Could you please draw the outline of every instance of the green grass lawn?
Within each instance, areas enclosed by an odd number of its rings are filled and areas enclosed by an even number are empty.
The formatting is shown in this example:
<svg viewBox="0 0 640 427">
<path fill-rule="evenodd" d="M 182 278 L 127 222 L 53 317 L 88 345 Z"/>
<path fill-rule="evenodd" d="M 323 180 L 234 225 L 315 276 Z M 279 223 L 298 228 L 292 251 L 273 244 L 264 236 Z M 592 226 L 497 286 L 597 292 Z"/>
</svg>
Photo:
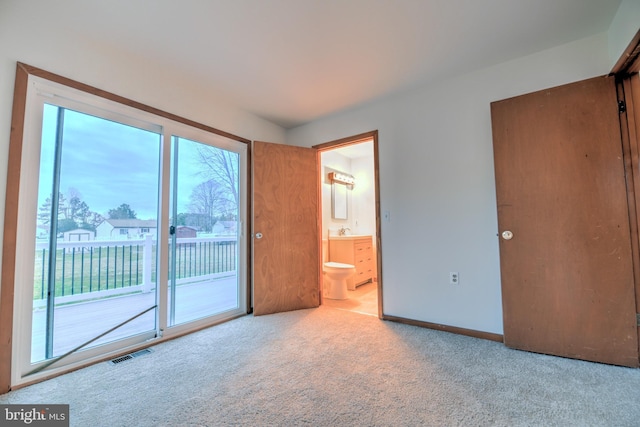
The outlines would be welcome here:
<svg viewBox="0 0 640 427">
<path fill-rule="evenodd" d="M 143 284 L 144 245 L 122 245 L 115 247 L 102 247 L 66 249 L 58 249 L 56 253 L 55 296 L 57 297 L 139 285 Z M 180 279 L 202 275 L 236 270 L 236 244 L 203 243 L 179 244 L 176 249 L 176 278 Z M 49 272 L 49 249 L 36 250 L 34 270 L 34 299 L 45 299 Z M 151 274 L 151 281 L 155 283 L 157 266 L 156 245 L 152 247 Z"/>
</svg>

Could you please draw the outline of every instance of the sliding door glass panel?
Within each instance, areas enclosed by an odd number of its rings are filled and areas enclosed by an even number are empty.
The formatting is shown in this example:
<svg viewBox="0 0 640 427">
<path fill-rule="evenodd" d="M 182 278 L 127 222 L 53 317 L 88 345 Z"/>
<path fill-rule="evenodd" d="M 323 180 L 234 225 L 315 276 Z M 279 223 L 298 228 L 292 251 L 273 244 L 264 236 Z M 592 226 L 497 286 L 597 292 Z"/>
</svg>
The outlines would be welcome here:
<svg viewBox="0 0 640 427">
<path fill-rule="evenodd" d="M 157 233 L 161 129 L 148 130 L 53 105 L 44 104 L 39 179 L 31 338 L 31 364 L 65 354 L 156 305 L 156 237 Z M 152 309 L 144 314 L 87 345 L 84 349 L 155 330 L 157 313 Z"/>
<path fill-rule="evenodd" d="M 173 136 L 172 141 L 172 176 L 169 255 L 168 324 L 172 326 L 220 314 L 240 307 L 238 266 L 239 208 L 239 154 L 189 139 Z"/>
</svg>

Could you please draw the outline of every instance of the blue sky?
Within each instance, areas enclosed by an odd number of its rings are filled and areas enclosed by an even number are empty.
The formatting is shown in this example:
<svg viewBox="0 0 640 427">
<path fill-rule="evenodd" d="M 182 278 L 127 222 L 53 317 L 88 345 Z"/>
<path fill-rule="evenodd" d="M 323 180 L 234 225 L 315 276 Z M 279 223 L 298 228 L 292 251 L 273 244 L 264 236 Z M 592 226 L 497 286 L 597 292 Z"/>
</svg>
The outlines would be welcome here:
<svg viewBox="0 0 640 427">
<path fill-rule="evenodd" d="M 60 180 L 60 191 L 66 195 L 71 188 L 78 191 L 91 210 L 106 216 L 108 211 L 125 203 L 130 205 L 140 219 L 157 219 L 157 213 L 161 138 L 159 134 L 65 109 L 65 118 Z M 38 202 L 38 207 L 52 194 L 55 136 L 57 117 L 57 107 L 46 105 L 44 115 Z M 197 143 L 182 139 L 180 143 L 180 165 L 193 164 L 194 168 L 183 168 L 179 172 L 178 199 L 178 212 L 186 212 L 191 192 L 194 186 L 205 180 L 197 160 Z"/>
</svg>

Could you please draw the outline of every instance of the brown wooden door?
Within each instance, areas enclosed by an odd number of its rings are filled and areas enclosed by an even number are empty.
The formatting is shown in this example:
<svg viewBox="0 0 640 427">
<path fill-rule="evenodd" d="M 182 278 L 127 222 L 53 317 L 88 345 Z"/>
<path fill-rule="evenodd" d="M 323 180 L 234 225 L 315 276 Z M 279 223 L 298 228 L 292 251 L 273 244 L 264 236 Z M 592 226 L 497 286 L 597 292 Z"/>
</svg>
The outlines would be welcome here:
<svg viewBox="0 0 640 427">
<path fill-rule="evenodd" d="M 319 306 L 318 191 L 317 153 L 315 149 L 254 141 L 252 153 L 253 171 L 253 287 L 254 315 L 260 315 Z"/>
<path fill-rule="evenodd" d="M 612 77 L 601 77 L 491 103 L 497 195 L 505 344 L 513 348 L 574 358 L 628 366 L 638 366 L 638 348 L 628 209 L 615 83 Z M 504 231 L 513 232 L 510 241 L 501 236 Z"/>
<path fill-rule="evenodd" d="M 640 228 L 640 77 L 637 73 L 624 80 L 624 88 L 626 101 L 628 134 L 630 154 L 626 164 L 630 164 L 634 183 L 633 187 L 635 203 L 635 210 L 631 209 L 632 217 L 636 219 L 635 227 L 632 226 L 632 231 L 639 232 Z M 636 268 L 635 275 L 636 313 L 640 313 L 640 268 Z M 636 266 L 640 266 L 640 259 L 635 258 Z M 637 58 L 638 63 L 636 69 L 640 68 L 640 58 Z M 638 338 L 640 341 L 640 326 L 638 329 Z M 633 253 L 637 254 L 638 250 Z M 640 243 L 636 240 L 636 244 Z"/>
</svg>

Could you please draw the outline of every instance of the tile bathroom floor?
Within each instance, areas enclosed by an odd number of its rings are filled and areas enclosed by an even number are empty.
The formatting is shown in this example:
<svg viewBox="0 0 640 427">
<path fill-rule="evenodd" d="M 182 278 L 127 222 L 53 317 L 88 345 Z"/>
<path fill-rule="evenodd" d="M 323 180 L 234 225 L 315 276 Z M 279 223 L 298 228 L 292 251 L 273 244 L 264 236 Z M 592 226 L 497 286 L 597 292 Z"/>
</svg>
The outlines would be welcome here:
<svg viewBox="0 0 640 427">
<path fill-rule="evenodd" d="M 326 298 L 323 298 L 323 305 L 330 307 L 347 310 L 369 315 L 378 316 L 378 307 L 377 282 L 371 282 L 359 286 L 353 291 L 348 291 L 349 298 L 345 300 L 334 300 Z"/>
</svg>

